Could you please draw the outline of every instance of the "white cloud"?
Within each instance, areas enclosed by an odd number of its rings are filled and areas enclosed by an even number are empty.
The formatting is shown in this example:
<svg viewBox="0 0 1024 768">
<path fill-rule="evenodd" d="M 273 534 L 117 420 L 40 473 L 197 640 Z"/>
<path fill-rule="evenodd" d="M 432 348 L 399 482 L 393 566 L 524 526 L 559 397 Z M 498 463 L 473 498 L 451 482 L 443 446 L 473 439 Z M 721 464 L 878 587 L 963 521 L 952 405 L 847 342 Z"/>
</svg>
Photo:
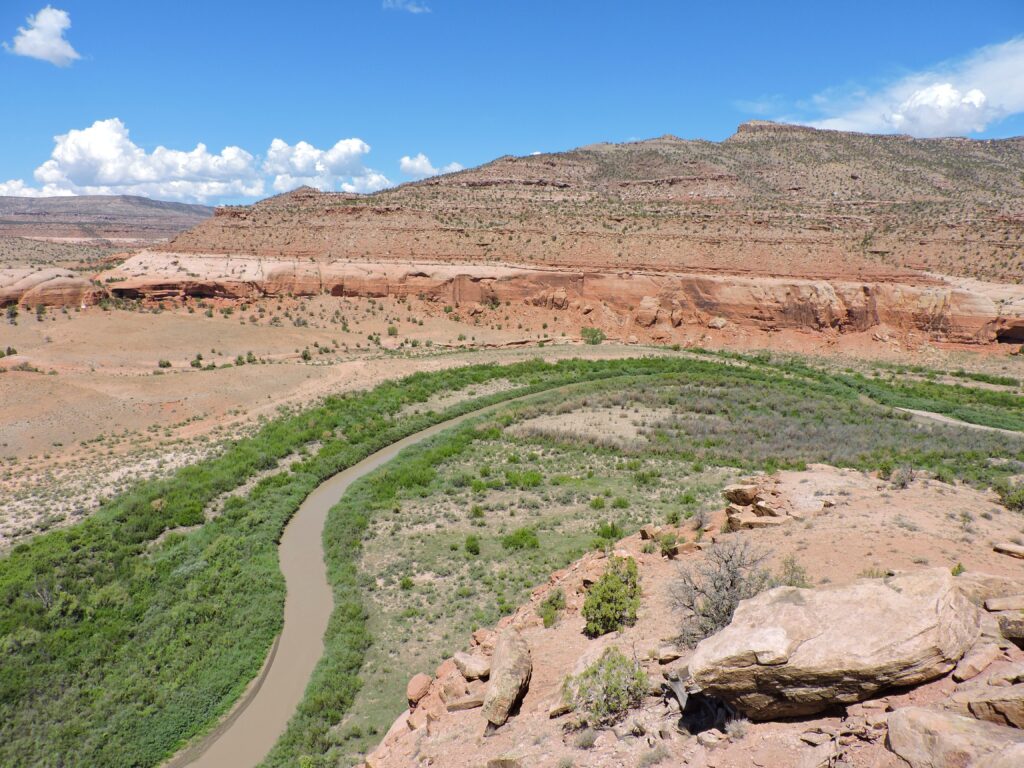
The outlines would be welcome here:
<svg viewBox="0 0 1024 768">
<path fill-rule="evenodd" d="M 424 3 L 413 0 L 383 0 L 382 7 L 387 10 L 400 10 L 415 14 L 430 13 L 431 9 Z"/>
<path fill-rule="evenodd" d="M 374 192 L 391 185 L 390 181 L 383 175 L 363 165 L 363 157 L 370 152 L 370 146 L 359 138 L 342 139 L 325 151 L 302 140 L 292 146 L 276 137 L 271 144 L 263 164 L 264 172 L 273 176 L 272 187 L 275 191 L 284 192 L 306 184 L 323 190 L 339 189 L 351 192 Z"/>
<path fill-rule="evenodd" d="M 815 127 L 855 131 L 904 133 L 921 137 L 929 137 L 978 133 L 1007 116 L 1024 112 L 1024 38 L 1016 38 L 1007 42 L 982 48 L 964 59 L 940 65 L 932 70 L 908 75 L 876 91 L 862 91 L 841 96 L 829 91 L 814 98 L 814 107 L 823 117 L 808 122 Z"/>
<path fill-rule="evenodd" d="M 71 27 L 70 15 L 65 11 L 46 6 L 35 15 L 27 18 L 27 27 L 19 27 L 12 44 L 3 43 L 4 48 L 14 54 L 46 61 L 61 67 L 68 66 L 81 57 L 64 37 L 65 32 Z"/>
<path fill-rule="evenodd" d="M 34 178 L 41 186 L 33 192 L 19 180 L 6 182 L 5 186 L 20 188 L 20 194 L 132 194 L 168 199 L 201 200 L 230 195 L 255 196 L 263 193 L 263 182 L 255 166 L 255 157 L 237 146 L 226 147 L 218 154 L 211 153 L 204 144 L 199 144 L 191 151 L 174 150 L 159 146 L 150 153 L 132 142 L 127 127 L 117 118 L 95 121 L 89 128 L 72 130 L 56 137 L 51 157 L 35 170 Z"/>
<path fill-rule="evenodd" d="M 463 169 L 462 165 L 456 162 L 452 162 L 440 169 L 434 167 L 427 156 L 423 153 L 418 153 L 415 157 L 403 156 L 400 160 L 400 169 L 403 174 L 419 179 L 444 173 L 449 173 L 458 171 Z"/>
<path fill-rule="evenodd" d="M 262 197 L 268 187 L 280 193 L 306 184 L 324 190 L 371 193 L 392 185 L 386 176 L 363 165 L 371 146 L 357 138 L 342 139 L 328 149 L 320 149 L 304 141 L 291 145 L 277 137 L 272 141 L 262 161 L 239 146 L 229 146 L 214 154 L 202 142 L 189 152 L 158 146 L 150 153 L 130 140 L 128 129 L 119 118 L 111 118 L 55 137 L 51 157 L 34 170 L 35 187 L 18 178 L 0 182 L 0 196 L 43 196 L 97 194 L 131 194 L 163 199 L 205 202 L 222 198 Z"/>
</svg>

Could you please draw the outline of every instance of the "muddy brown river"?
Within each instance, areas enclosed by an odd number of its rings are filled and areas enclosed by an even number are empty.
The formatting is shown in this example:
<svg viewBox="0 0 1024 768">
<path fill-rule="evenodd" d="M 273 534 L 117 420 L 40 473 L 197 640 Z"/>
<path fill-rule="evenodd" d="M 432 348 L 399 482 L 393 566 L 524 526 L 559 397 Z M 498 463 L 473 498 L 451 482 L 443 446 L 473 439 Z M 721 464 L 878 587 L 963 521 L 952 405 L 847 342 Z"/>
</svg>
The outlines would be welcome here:
<svg viewBox="0 0 1024 768">
<path fill-rule="evenodd" d="M 323 637 L 334 605 L 323 554 L 322 535 L 327 514 L 353 482 L 394 458 L 401 450 L 498 406 L 489 406 L 438 424 L 396 442 L 326 480 L 309 495 L 285 527 L 279 547 L 279 562 L 286 584 L 286 596 L 283 631 L 271 651 L 263 670 L 233 709 L 215 729 L 198 743 L 185 749 L 165 764 L 165 768 L 253 768 L 265 757 L 282 734 L 301 700 L 312 673 L 323 652 Z"/>
</svg>

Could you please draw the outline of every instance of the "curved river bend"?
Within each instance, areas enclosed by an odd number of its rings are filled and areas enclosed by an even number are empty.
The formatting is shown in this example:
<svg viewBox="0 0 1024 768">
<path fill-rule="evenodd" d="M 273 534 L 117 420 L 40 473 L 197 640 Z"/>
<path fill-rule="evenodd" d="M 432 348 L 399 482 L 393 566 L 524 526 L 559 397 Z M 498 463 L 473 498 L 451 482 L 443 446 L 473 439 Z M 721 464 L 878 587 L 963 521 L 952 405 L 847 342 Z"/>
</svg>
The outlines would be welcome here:
<svg viewBox="0 0 1024 768">
<path fill-rule="evenodd" d="M 395 442 L 326 480 L 307 497 L 285 527 L 279 546 L 279 562 L 286 584 L 286 595 L 283 631 L 271 651 L 263 671 L 231 712 L 214 730 L 198 743 L 185 749 L 165 764 L 165 768 L 253 768 L 266 756 L 282 734 L 300 702 L 312 674 L 324 650 L 323 639 L 334 605 L 324 559 L 322 535 L 327 513 L 339 500 L 352 483 L 391 460 L 402 450 L 437 434 L 465 420 L 512 401 L 507 400 L 440 423 Z"/>
</svg>

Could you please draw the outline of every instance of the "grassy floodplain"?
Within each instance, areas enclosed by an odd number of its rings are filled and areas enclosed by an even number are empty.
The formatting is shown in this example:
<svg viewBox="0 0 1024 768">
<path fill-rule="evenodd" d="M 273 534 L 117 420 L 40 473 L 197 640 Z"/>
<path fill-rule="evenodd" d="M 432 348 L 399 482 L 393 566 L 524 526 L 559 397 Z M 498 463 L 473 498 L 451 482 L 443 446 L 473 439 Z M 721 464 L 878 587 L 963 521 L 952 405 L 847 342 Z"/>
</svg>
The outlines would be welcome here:
<svg viewBox="0 0 1024 768">
<path fill-rule="evenodd" d="M 409 631 L 441 626 L 445 643 L 423 650 L 427 659 L 460 644 L 462 626 L 445 613 L 425 612 L 423 586 L 393 573 L 384 590 L 398 594 L 389 604 L 371 596 L 361 554 L 384 551 L 380 538 L 407 504 L 450 492 L 465 505 L 422 540 L 424 568 L 465 561 L 465 539 L 473 530 L 485 562 L 497 566 L 474 595 L 468 621 L 485 624 L 516 605 L 531 582 L 590 546 L 596 532 L 576 510 L 561 521 L 534 518 L 557 493 L 562 507 L 587 503 L 592 517 L 610 520 L 626 532 L 653 512 L 667 514 L 678 501 L 692 513 L 707 495 L 689 486 L 719 482 L 712 468 L 756 469 L 820 461 L 868 469 L 905 463 L 981 485 L 998 484 L 1008 471 L 988 458 L 1024 461 L 1019 443 L 979 431 L 971 441 L 938 441 L 887 406 L 919 408 L 1008 429 L 1024 429 L 1024 409 L 1018 396 L 962 386 L 821 371 L 794 361 L 710 356 L 481 366 L 417 375 L 280 417 L 217 456 L 163 479 L 141 483 L 74 527 L 47 533 L 16 547 L 0 564 L 0 760 L 2 764 L 155 766 L 186 742 L 211 727 L 257 673 L 281 625 L 284 593 L 275 547 L 286 521 L 309 492 L 329 476 L 403 436 L 483 405 L 568 385 L 574 388 L 487 418 L 487 426 L 465 425 L 409 452 L 352 488 L 328 519 L 324 542 L 337 605 L 327 634 L 327 652 L 287 733 L 267 762 L 272 765 L 326 765 L 375 741 L 372 716 L 358 713 L 368 727 L 335 729 L 360 695 L 367 655 L 379 653 L 396 625 L 377 605 L 395 606 Z M 673 411 L 676 421 L 657 424 L 642 446 L 579 446 L 546 434 L 511 436 L 505 427 L 537 410 L 580 407 L 578 397 L 607 405 L 625 393 L 640 406 Z M 407 406 L 462 389 L 468 397 L 442 412 L 408 412 Z M 655 507 L 615 507 L 614 501 L 636 486 L 639 472 Z M 227 499 L 222 514 L 207 521 L 205 513 L 219 498 L 261 476 L 249 493 Z M 584 475 L 597 456 L 617 473 L 603 486 Z M 521 527 L 534 531 L 538 545 L 511 546 L 502 542 Z M 512 386 L 484 397 L 473 397 L 472 388 L 501 378 Z M 521 525 L 505 519 L 511 505 L 494 498 L 513 490 Z M 672 478 L 656 465 L 667 460 L 686 466 Z M 704 409 L 717 415 L 710 433 L 707 419 L 681 418 Z M 279 462 L 298 453 L 301 460 L 275 473 Z M 468 518 L 476 505 L 483 509 L 483 526 Z M 491 478 L 467 458 L 490 462 Z M 502 572 L 523 567 L 515 581 Z"/>
</svg>

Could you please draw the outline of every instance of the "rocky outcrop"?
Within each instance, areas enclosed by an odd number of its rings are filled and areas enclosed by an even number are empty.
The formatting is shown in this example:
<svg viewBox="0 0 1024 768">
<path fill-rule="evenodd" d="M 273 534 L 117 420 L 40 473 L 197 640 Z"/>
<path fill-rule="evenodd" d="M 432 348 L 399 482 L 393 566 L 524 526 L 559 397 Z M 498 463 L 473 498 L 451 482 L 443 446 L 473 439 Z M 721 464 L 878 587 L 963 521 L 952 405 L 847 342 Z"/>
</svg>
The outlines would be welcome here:
<svg viewBox="0 0 1024 768">
<path fill-rule="evenodd" d="M 680 324 L 723 329 L 733 325 L 763 330 L 796 329 L 834 333 L 864 331 L 879 326 L 921 332 L 947 341 L 992 343 L 1018 326 L 1024 334 L 1024 288 L 1019 288 L 1007 302 L 1001 285 L 998 303 L 986 293 L 985 283 L 972 283 L 971 288 L 922 277 L 916 282 L 864 282 L 846 279 L 815 279 L 644 272 L 622 273 L 500 265 L 364 262 L 333 259 L 317 260 L 144 251 L 100 277 L 110 294 L 126 298 L 171 299 L 188 297 L 241 299 L 265 296 L 327 294 L 338 296 L 418 296 L 455 305 L 509 301 L 580 313 L 583 307 L 604 306 L 623 322 L 631 318 L 636 327 L 667 332 Z"/>
<path fill-rule="evenodd" d="M 837 705 L 858 702 L 885 688 L 918 684 L 950 672 L 979 636 L 978 610 L 962 595 L 948 571 L 930 570 L 882 580 L 864 579 L 847 587 L 818 589 L 776 588 L 741 602 L 729 627 L 699 643 L 688 666 L 694 685 L 705 693 L 725 699 L 754 720 L 812 714 Z"/>
<path fill-rule="evenodd" d="M 482 711 L 486 720 L 493 726 L 500 726 L 504 724 L 513 708 L 519 701 L 528 688 L 532 673 L 532 661 L 529 648 L 523 637 L 516 629 L 508 627 L 499 635 L 492 659 L 489 684 L 484 698 Z"/>
<path fill-rule="evenodd" d="M 1007 768 L 1024 764 L 1024 731 L 997 725 L 954 714 L 917 707 L 905 707 L 894 712 L 888 716 L 888 741 L 890 749 L 913 768 Z"/>
<path fill-rule="evenodd" d="M 966 716 L 1002 725 L 1024 728 L 1024 683 L 1009 686 L 989 685 L 984 682 L 979 682 L 959 688 L 950 698 L 946 705 L 947 709 Z"/>
<path fill-rule="evenodd" d="M 95 303 L 104 293 L 102 289 L 95 285 L 88 279 L 68 270 L 55 268 L 38 269 L 0 269 L 0 307 L 18 304 L 29 306 L 43 305 L 48 306 L 76 306 Z"/>
</svg>

